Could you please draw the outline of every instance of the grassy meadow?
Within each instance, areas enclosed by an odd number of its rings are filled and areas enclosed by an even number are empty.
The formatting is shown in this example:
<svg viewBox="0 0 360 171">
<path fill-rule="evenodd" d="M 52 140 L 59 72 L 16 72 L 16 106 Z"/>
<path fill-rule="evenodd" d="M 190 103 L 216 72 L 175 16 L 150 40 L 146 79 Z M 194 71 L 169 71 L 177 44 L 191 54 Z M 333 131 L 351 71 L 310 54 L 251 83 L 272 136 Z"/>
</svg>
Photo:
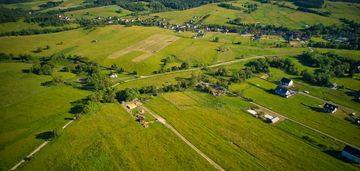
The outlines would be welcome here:
<svg viewBox="0 0 360 171">
<path fill-rule="evenodd" d="M 253 12 L 248 14 L 241 10 L 236 10 L 228 9 L 217 6 L 217 4 L 210 4 L 182 11 L 174 11 L 158 13 L 151 15 L 166 18 L 171 22 L 179 24 L 190 20 L 193 16 L 202 17 L 211 14 L 204 22 L 206 24 L 227 24 L 228 21 L 239 17 L 245 23 L 255 23 L 268 24 L 293 28 L 302 28 L 306 25 L 311 25 L 319 23 L 320 20 L 324 25 L 340 24 L 339 18 L 344 17 L 358 21 L 360 21 L 358 17 L 360 14 L 358 8 L 358 4 L 351 3 L 335 2 L 327 1 L 325 9 L 333 14 L 328 17 L 326 17 L 315 14 L 300 11 L 267 3 L 264 4 L 258 3 L 258 9 Z M 257 3 L 253 1 L 246 0 L 244 1 L 233 1 L 227 3 L 240 7 L 247 2 Z"/>
<path fill-rule="evenodd" d="M 327 154 L 316 147 L 304 141 L 298 134 L 310 136 L 319 143 L 323 143 L 336 150 L 340 149 L 343 145 L 337 144 L 326 138 L 322 138 L 318 135 L 307 130 L 303 132 L 294 132 L 293 128 L 298 126 L 291 123 L 280 123 L 279 126 L 272 126 L 261 121 L 244 112 L 250 105 L 238 98 L 222 96 L 223 97 L 214 97 L 205 93 L 189 91 L 185 92 L 167 93 L 153 99 L 145 104 L 155 112 L 162 116 L 190 141 L 207 155 L 222 166 L 225 170 L 287 170 L 291 169 L 300 170 L 336 170 L 341 169 L 352 170 L 356 170 L 356 168 L 337 159 Z M 314 159 L 317 161 L 315 165 Z"/>
<path fill-rule="evenodd" d="M 51 55 L 55 53 L 60 53 L 84 56 L 106 66 L 116 64 L 131 72 L 135 70 L 140 74 L 149 74 L 160 69 L 161 60 L 169 56 L 175 56 L 178 62 L 173 64 L 180 65 L 180 62 L 187 62 L 191 64 L 210 64 L 227 61 L 250 56 L 278 54 L 279 55 L 299 53 L 305 49 L 299 48 L 273 48 L 272 45 L 277 41 L 281 42 L 284 41 L 278 38 L 265 39 L 258 43 L 249 42 L 248 38 L 244 38 L 239 35 L 232 35 L 237 40 L 244 41 L 244 45 L 236 45 L 229 43 L 232 39 L 228 36 L 217 33 L 212 33 L 208 35 L 203 39 L 193 39 L 188 37 L 189 33 L 174 33 L 173 31 L 151 27 L 141 27 L 135 26 L 131 27 L 115 26 L 104 26 L 93 30 L 87 30 L 79 29 L 57 33 L 45 34 L 39 35 L 0 37 L 0 51 L 5 53 L 22 54 L 26 53 L 35 56 Z M 179 38 L 165 46 L 160 48 L 151 44 L 150 37 L 156 35 L 171 35 Z M 134 59 L 144 54 L 143 48 L 138 46 L 144 46 L 152 55 L 144 60 L 136 61 Z M 110 57 L 114 52 L 131 47 L 135 47 L 132 45 L 137 45 L 136 48 L 130 49 L 129 52 L 120 56 Z M 50 49 L 37 53 L 31 52 L 40 47 L 44 47 L 50 45 Z M 211 39 L 215 36 L 220 36 L 220 42 L 212 42 Z M 218 51 L 223 47 L 224 51 Z"/>
<path fill-rule="evenodd" d="M 47 87 L 41 86 L 41 83 L 51 80 L 51 76 L 40 76 L 33 74 L 23 72 L 24 69 L 28 69 L 32 66 L 30 64 L 16 63 L 0 63 L 0 80 L 2 84 L 0 86 L 0 95 L 1 99 L 0 107 L 1 115 L 0 119 L 2 123 L 0 127 L 0 169 L 5 170 L 30 153 L 34 148 L 40 144 L 43 140 L 34 138 L 37 134 L 62 127 L 68 121 L 64 119 L 73 115 L 69 113 L 71 107 L 70 103 L 86 96 L 88 92 L 63 85 L 52 87 Z M 72 76 L 59 73 L 56 75 L 63 75 L 65 79 Z"/>
<path fill-rule="evenodd" d="M 20 170 L 119 170 L 215 170 L 209 163 L 173 134 L 173 133 L 158 122 L 151 123 L 148 128 L 144 128 L 128 113 L 124 110 L 119 103 L 104 105 L 101 111 L 95 114 L 85 116 L 65 130 L 59 138 L 46 147 L 32 160 L 24 167 Z"/>
</svg>

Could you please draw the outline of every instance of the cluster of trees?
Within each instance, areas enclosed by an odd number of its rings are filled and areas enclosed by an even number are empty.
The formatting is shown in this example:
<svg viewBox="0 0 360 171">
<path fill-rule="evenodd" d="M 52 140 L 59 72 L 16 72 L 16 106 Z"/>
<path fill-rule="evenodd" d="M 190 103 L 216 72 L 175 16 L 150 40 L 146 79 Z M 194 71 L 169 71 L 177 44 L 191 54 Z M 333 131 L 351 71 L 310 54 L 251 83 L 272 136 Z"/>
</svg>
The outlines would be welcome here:
<svg viewBox="0 0 360 171">
<path fill-rule="evenodd" d="M 0 0 L 0 4 L 12 4 L 17 3 L 30 2 L 34 0 L 32 0 Z"/>
<path fill-rule="evenodd" d="M 0 7 L 0 23 L 11 22 L 15 22 L 19 20 L 20 18 L 26 14 L 26 11 L 23 10 L 19 8 L 14 9 L 10 9 L 2 7 Z"/>
<path fill-rule="evenodd" d="M 294 4 L 300 7 L 307 8 L 322 8 L 323 5 L 325 1 L 323 0 L 288 0 L 295 3 Z"/>
<path fill-rule="evenodd" d="M 251 78 L 253 73 L 250 68 L 244 68 L 246 69 L 242 69 L 238 71 L 233 71 L 233 76 L 232 74 L 231 80 L 232 82 L 236 82 L 236 83 L 245 81 L 246 79 Z"/>
<path fill-rule="evenodd" d="M 178 60 L 177 59 L 176 56 L 169 56 L 161 60 L 162 63 L 159 70 L 153 72 L 154 74 L 161 73 L 169 72 L 173 71 L 189 69 L 190 67 L 189 63 L 185 62 L 183 62 L 179 65 L 181 66 L 172 66 L 171 68 L 167 68 L 165 71 L 165 67 L 169 64 L 174 62 Z"/>
<path fill-rule="evenodd" d="M 242 10 L 242 8 L 240 7 L 235 6 L 231 4 L 225 3 L 221 3 L 217 5 L 220 7 L 221 7 L 234 10 Z"/>
<path fill-rule="evenodd" d="M 358 66 L 360 66 L 360 61 L 358 60 L 353 59 L 349 58 L 341 57 L 336 54 L 330 53 L 313 53 L 305 52 L 298 57 L 301 61 L 303 63 L 306 65 L 319 68 L 321 68 L 316 71 L 316 73 L 329 75 L 327 76 L 332 77 L 352 77 L 355 73 L 359 73 L 359 69 Z"/>
<path fill-rule="evenodd" d="M 41 26 L 61 26 L 71 23 L 67 20 L 63 19 L 59 17 L 60 16 L 56 14 L 42 13 L 34 13 L 31 15 L 26 15 L 25 20 L 23 21 L 30 23 L 37 23 Z"/>
<path fill-rule="evenodd" d="M 13 31 L 0 33 L 0 36 L 11 36 L 28 35 L 33 35 L 42 34 L 53 33 L 65 31 L 71 30 L 79 28 L 80 27 L 57 27 L 59 28 L 47 29 L 25 29 L 18 31 Z"/>
<path fill-rule="evenodd" d="M 245 11 L 246 13 L 250 13 L 256 10 L 257 10 L 257 4 L 255 3 L 246 2 L 243 6 L 246 8 Z"/>
<path fill-rule="evenodd" d="M 159 87 L 153 86 L 147 86 L 140 88 L 127 88 L 116 93 L 116 98 L 120 101 L 130 101 L 137 98 L 138 99 L 146 99 L 150 97 L 148 96 L 155 96 L 159 94 L 160 93 L 166 92 L 183 91 L 188 88 L 195 86 L 199 81 L 201 78 L 201 76 L 198 76 L 192 73 L 192 77 L 186 79 L 182 79 L 177 82 L 177 83 L 173 84 L 163 85 Z"/>
<path fill-rule="evenodd" d="M 58 6 L 62 3 L 64 2 L 62 1 L 50 1 L 44 4 L 39 5 L 39 6 L 41 9 L 45 9 L 54 7 Z"/>
</svg>

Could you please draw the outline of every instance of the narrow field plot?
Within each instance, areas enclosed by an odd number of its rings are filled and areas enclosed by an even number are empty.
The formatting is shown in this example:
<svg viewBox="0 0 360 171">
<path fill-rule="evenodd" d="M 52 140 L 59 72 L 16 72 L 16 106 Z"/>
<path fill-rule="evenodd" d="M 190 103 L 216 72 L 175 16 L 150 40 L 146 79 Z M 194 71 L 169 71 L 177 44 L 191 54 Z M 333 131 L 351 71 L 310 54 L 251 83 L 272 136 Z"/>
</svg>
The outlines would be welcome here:
<svg viewBox="0 0 360 171">
<path fill-rule="evenodd" d="M 156 34 L 151 36 L 146 39 L 139 42 L 124 49 L 115 52 L 109 55 L 108 58 L 118 58 L 133 51 L 140 51 L 145 53 L 131 60 L 134 62 L 139 62 L 144 60 L 151 56 L 172 43 L 180 38 L 175 36 L 169 35 L 164 35 Z"/>
</svg>

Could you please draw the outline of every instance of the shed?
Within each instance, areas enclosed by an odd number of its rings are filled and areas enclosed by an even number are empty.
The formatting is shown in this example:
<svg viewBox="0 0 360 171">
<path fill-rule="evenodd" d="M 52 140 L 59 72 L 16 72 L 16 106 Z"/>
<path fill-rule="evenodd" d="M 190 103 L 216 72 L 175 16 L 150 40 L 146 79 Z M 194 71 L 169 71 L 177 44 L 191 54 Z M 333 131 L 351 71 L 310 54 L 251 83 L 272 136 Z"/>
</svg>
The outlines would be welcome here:
<svg viewBox="0 0 360 171">
<path fill-rule="evenodd" d="M 257 112 L 255 110 L 249 109 L 248 108 L 247 112 L 254 116 L 258 115 L 257 114 Z"/>
<path fill-rule="evenodd" d="M 264 117 L 266 120 L 267 121 L 271 123 L 275 123 L 279 121 L 279 117 L 275 117 L 268 114 L 265 114 Z"/>
<path fill-rule="evenodd" d="M 345 145 L 345 147 L 341 153 L 342 156 L 356 163 L 360 163 L 360 150 L 353 147 L 347 145 L 346 147 Z"/>
<path fill-rule="evenodd" d="M 137 107 L 138 106 L 134 103 L 127 103 L 126 106 L 128 109 L 133 109 Z"/>
</svg>

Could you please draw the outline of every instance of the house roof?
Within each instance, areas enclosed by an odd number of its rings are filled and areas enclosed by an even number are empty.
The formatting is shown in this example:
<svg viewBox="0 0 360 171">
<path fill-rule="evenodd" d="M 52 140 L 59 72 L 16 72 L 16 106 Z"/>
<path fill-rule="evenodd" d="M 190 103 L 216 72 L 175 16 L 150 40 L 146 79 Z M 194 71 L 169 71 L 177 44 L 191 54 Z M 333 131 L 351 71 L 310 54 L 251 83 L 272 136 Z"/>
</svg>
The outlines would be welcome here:
<svg viewBox="0 0 360 171">
<path fill-rule="evenodd" d="M 289 90 L 287 88 L 279 86 L 277 86 L 275 90 L 275 91 L 280 93 L 283 94 L 287 94 L 285 93 Z"/>
<path fill-rule="evenodd" d="M 133 108 L 137 107 L 136 104 L 132 103 L 128 103 L 126 104 L 129 108 Z"/>
<path fill-rule="evenodd" d="M 337 106 L 329 103 L 325 103 L 324 108 L 328 109 L 333 111 L 334 110 L 338 107 Z"/>
<path fill-rule="evenodd" d="M 283 83 L 289 84 L 292 80 L 287 78 L 282 78 L 280 82 Z"/>
<path fill-rule="evenodd" d="M 353 147 L 347 145 L 346 147 L 342 150 L 347 152 L 351 154 L 352 154 L 352 155 L 360 158 L 360 150 Z"/>
</svg>

